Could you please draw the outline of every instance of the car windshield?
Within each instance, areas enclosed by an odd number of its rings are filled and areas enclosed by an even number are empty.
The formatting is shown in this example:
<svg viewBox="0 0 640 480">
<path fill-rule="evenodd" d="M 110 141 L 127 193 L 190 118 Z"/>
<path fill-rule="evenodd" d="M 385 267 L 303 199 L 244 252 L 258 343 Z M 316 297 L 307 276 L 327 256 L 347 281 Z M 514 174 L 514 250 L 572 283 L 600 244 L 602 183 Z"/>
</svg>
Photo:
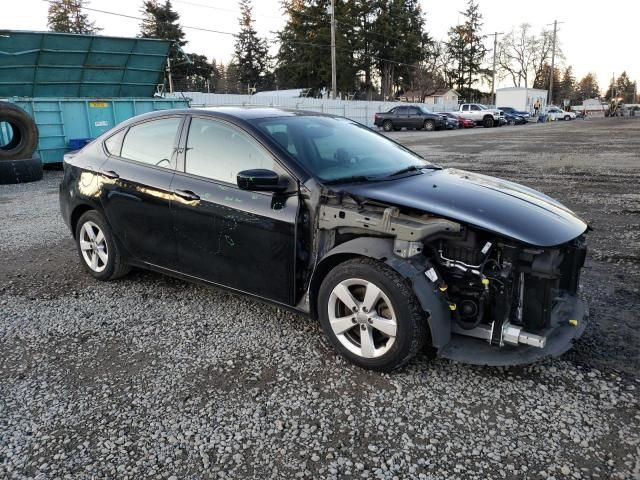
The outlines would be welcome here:
<svg viewBox="0 0 640 480">
<path fill-rule="evenodd" d="M 374 180 L 401 172 L 428 167 L 432 165 L 406 148 L 359 124 L 345 118 L 301 115 L 297 116 L 254 119 L 251 123 L 278 143 L 299 163 L 321 181 L 333 183 Z"/>
<path fill-rule="evenodd" d="M 477 106 L 482 110 L 487 110 L 487 107 L 483 106 L 485 105 L 478 104 Z"/>
<path fill-rule="evenodd" d="M 424 107 L 419 107 L 422 112 L 425 113 L 430 114 L 432 113 L 428 108 Z"/>
</svg>

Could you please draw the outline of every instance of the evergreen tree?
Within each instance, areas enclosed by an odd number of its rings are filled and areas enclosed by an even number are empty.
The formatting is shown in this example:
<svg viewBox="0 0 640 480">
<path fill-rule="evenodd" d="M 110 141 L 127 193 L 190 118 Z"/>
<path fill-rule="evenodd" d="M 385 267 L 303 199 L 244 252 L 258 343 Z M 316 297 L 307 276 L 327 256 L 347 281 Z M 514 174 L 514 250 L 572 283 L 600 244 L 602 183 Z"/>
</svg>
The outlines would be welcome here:
<svg viewBox="0 0 640 480">
<path fill-rule="evenodd" d="M 58 0 L 50 3 L 48 11 L 48 27 L 54 32 L 85 34 L 97 34 L 101 29 L 96 27 L 94 22 L 90 21 L 87 14 L 82 13 L 82 9 L 85 5 L 85 0 Z"/>
<path fill-rule="evenodd" d="M 575 78 L 573 75 L 573 70 L 571 66 L 567 66 L 564 71 L 561 79 L 558 85 L 558 95 L 560 103 L 565 101 L 563 100 L 569 100 L 570 104 L 575 100 Z"/>
<path fill-rule="evenodd" d="M 539 77 L 534 83 L 533 88 L 549 90 L 550 86 L 550 77 L 551 67 L 548 63 L 544 63 L 541 69 L 541 73 Z M 559 89 L 558 87 L 561 83 L 561 73 L 559 68 L 554 67 L 553 77 L 554 89 L 553 93 L 553 97 L 550 101 L 550 104 L 558 105 L 562 100 L 560 97 Z"/>
<path fill-rule="evenodd" d="M 276 79 L 279 88 L 311 88 L 316 95 L 321 91 L 327 92 L 331 89 L 330 18 L 329 8 L 331 0 L 283 0 L 283 6 L 289 17 L 284 29 L 279 32 L 280 46 L 277 57 Z M 352 92 L 355 87 L 355 80 L 358 67 L 354 51 L 356 45 L 353 26 L 349 9 L 353 7 L 353 2 L 336 2 L 336 17 L 337 21 L 336 40 L 337 90 L 343 93 Z"/>
<path fill-rule="evenodd" d="M 268 52 L 267 39 L 259 38 L 254 27 L 254 20 L 252 16 L 252 7 L 251 0 L 240 0 L 239 4 L 241 12 L 241 16 L 239 20 L 240 28 L 240 33 L 235 35 L 236 41 L 234 54 L 238 72 L 238 77 L 243 93 L 249 91 L 254 88 L 257 90 L 270 88 L 269 82 L 270 64 L 270 58 Z"/>
<path fill-rule="evenodd" d="M 586 100 L 595 98 L 600 96 L 600 88 L 597 82 L 595 75 L 593 73 L 589 73 L 579 81 L 576 85 L 576 97 L 577 101 L 582 102 Z"/>
<path fill-rule="evenodd" d="M 452 27 L 449 32 L 449 38 L 446 44 L 450 57 L 453 61 L 446 75 L 454 79 L 452 87 L 456 88 L 463 98 L 470 102 L 473 92 L 473 86 L 478 80 L 479 74 L 483 73 L 482 66 L 487 50 L 483 43 L 483 39 L 481 35 L 482 19 L 478 4 L 473 0 L 468 0 L 467 9 L 460 13 L 464 16 L 465 20 L 462 24 Z"/>
<path fill-rule="evenodd" d="M 613 98 L 619 98 L 622 103 L 634 103 L 637 90 L 636 82 L 631 82 L 625 70 L 615 81 L 610 83 L 605 95 L 606 99 L 610 100 Z"/>
<path fill-rule="evenodd" d="M 378 10 L 376 19 L 373 25 L 373 31 L 379 35 L 374 37 L 372 43 L 374 53 L 377 58 L 377 66 L 381 81 L 381 92 L 384 98 L 388 98 L 392 96 L 394 85 L 401 92 L 411 89 L 412 81 L 417 79 L 416 72 L 420 64 L 426 59 L 429 45 L 431 41 L 424 31 L 424 19 L 419 2 L 415 0 L 378 0 Z"/>
<path fill-rule="evenodd" d="M 151 38 L 162 39 L 171 41 L 168 58 L 170 62 L 173 82 L 175 86 L 186 85 L 188 82 L 188 63 L 182 52 L 180 47 L 186 45 L 185 34 L 179 23 L 179 14 L 174 10 L 170 0 L 166 0 L 163 5 L 156 0 L 145 0 L 142 7 L 143 21 L 141 25 L 141 32 L 140 36 L 143 38 Z"/>
<path fill-rule="evenodd" d="M 233 60 L 227 64 L 226 68 L 225 79 L 225 93 L 233 94 L 246 93 L 246 91 L 242 92 L 241 90 L 241 84 L 239 76 L 239 69 L 237 64 Z"/>
</svg>

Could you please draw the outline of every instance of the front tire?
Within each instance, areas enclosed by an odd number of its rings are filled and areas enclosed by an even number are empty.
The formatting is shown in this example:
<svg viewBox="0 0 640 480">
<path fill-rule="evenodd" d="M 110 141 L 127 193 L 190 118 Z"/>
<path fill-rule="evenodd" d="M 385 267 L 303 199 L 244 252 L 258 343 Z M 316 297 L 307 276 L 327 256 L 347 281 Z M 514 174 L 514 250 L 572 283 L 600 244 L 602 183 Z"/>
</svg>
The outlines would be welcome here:
<svg viewBox="0 0 640 480">
<path fill-rule="evenodd" d="M 106 221 L 100 213 L 94 210 L 90 210 L 81 216 L 76 227 L 76 245 L 81 262 L 87 271 L 95 278 L 102 281 L 109 281 L 125 275 L 130 270 L 126 263 Z"/>
<path fill-rule="evenodd" d="M 565 115 L 564 120 L 567 121 L 571 120 L 571 116 L 569 115 Z"/>
<path fill-rule="evenodd" d="M 426 120 L 423 125 L 424 130 L 427 131 L 434 131 L 435 129 L 435 122 L 431 120 Z"/>
<path fill-rule="evenodd" d="M 495 121 L 494 123 L 494 118 L 490 116 L 486 116 L 483 120 L 483 122 L 482 123 L 485 128 L 490 128 L 494 127 Z"/>
<path fill-rule="evenodd" d="M 351 362 L 363 368 L 380 371 L 391 371 L 405 364 L 424 346 L 427 336 L 426 318 L 411 289 L 399 274 L 383 263 L 367 258 L 361 258 L 348 261 L 338 265 L 324 279 L 319 291 L 318 300 L 318 311 L 323 331 L 339 354 Z"/>
</svg>

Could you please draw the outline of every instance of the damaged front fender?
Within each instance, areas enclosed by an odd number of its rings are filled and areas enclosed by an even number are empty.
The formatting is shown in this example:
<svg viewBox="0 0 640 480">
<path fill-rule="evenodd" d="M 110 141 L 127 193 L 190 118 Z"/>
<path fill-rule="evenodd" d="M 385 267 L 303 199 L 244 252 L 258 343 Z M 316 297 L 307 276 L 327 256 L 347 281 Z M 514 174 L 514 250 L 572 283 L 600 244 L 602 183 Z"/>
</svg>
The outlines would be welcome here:
<svg viewBox="0 0 640 480">
<path fill-rule="evenodd" d="M 321 283 L 324 272 L 331 268 L 323 268 L 328 265 L 333 266 L 336 259 L 347 257 L 363 256 L 384 262 L 392 268 L 411 284 L 413 290 L 422 308 L 428 316 L 428 320 L 433 346 L 438 349 L 449 343 L 451 338 L 450 313 L 447 302 L 432 282 L 427 279 L 425 272 L 431 267 L 422 256 L 407 259 L 397 256 L 394 252 L 394 240 L 389 238 L 359 237 L 334 247 L 325 254 L 315 270 L 312 285 Z M 315 305 L 315 298 L 310 298 L 311 305 Z"/>
</svg>

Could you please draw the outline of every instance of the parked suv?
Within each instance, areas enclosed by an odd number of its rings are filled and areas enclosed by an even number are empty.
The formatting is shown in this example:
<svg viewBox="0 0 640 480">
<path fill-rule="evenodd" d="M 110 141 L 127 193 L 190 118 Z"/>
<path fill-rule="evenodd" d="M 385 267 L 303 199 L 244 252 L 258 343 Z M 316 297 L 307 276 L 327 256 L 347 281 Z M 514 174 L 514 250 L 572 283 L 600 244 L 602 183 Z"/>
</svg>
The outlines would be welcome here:
<svg viewBox="0 0 640 480">
<path fill-rule="evenodd" d="M 565 111 L 555 106 L 550 106 L 547 111 L 547 116 L 552 120 L 563 120 L 567 121 L 572 120 L 577 118 L 575 112 L 571 112 Z"/>
<path fill-rule="evenodd" d="M 397 106 L 385 113 L 376 113 L 374 119 L 374 124 L 379 127 L 382 127 L 384 131 L 399 130 L 403 127 L 409 129 L 423 129 L 427 131 L 437 130 L 446 127 L 446 119 L 442 115 L 432 112 L 423 106 L 412 105 L 406 106 Z"/>
<path fill-rule="evenodd" d="M 470 103 L 466 103 L 459 106 L 459 114 L 463 117 L 474 121 L 477 125 L 481 125 L 488 128 L 501 125 L 501 119 L 504 115 L 502 111 L 498 109 L 490 109 L 482 104 Z"/>
</svg>

